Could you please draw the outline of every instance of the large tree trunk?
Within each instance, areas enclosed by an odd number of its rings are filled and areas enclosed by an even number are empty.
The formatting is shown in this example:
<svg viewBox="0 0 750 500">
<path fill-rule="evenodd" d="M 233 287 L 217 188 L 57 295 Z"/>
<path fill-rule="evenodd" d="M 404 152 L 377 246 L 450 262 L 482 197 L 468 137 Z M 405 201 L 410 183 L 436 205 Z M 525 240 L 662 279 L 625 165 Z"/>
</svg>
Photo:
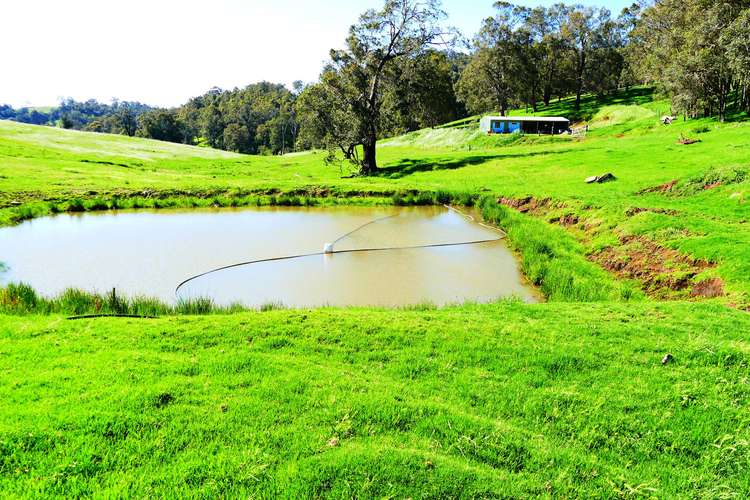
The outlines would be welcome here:
<svg viewBox="0 0 750 500">
<path fill-rule="evenodd" d="M 361 164 L 360 173 L 362 175 L 371 175 L 377 171 L 376 148 L 376 136 L 371 136 L 363 144 L 363 159 Z"/>
<path fill-rule="evenodd" d="M 719 107 L 719 121 L 723 123 L 726 119 L 726 115 L 727 103 L 731 89 L 731 81 L 723 80 L 720 86 Z"/>
<path fill-rule="evenodd" d="M 548 65 L 543 84 L 543 99 L 545 106 L 549 106 L 553 95 L 553 84 L 556 72 L 556 64 L 553 58 L 557 57 L 557 54 L 551 54 L 551 59 L 548 63 Z"/>
<path fill-rule="evenodd" d="M 577 79 L 576 98 L 575 107 L 576 111 L 580 111 L 581 100 L 581 96 L 583 91 L 584 83 L 584 74 L 586 70 L 586 54 L 585 49 L 580 49 L 579 54 L 577 72 Z"/>
</svg>

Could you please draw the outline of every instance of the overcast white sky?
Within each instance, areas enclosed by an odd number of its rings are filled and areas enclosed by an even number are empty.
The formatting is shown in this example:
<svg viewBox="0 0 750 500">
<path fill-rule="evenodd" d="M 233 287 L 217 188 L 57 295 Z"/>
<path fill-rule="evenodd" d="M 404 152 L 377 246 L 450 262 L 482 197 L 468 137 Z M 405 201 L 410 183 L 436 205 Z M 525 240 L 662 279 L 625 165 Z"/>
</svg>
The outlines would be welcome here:
<svg viewBox="0 0 750 500">
<path fill-rule="evenodd" d="M 316 79 L 330 48 L 341 45 L 350 26 L 365 9 L 382 5 L 381 0 L 0 0 L 0 48 L 0 101 L 17 107 L 55 105 L 62 96 L 80 100 L 94 98 L 107 103 L 114 97 L 160 106 L 176 106 L 214 86 L 230 88 L 264 80 L 288 84 L 295 80 L 312 81 Z M 477 30 L 482 19 L 492 14 L 493 0 L 443 0 L 450 17 L 448 23 L 470 36 Z M 616 13 L 631 0 L 584 0 L 580 3 L 606 6 Z M 555 1 L 520 0 L 515 3 L 530 5 L 551 4 Z"/>
</svg>

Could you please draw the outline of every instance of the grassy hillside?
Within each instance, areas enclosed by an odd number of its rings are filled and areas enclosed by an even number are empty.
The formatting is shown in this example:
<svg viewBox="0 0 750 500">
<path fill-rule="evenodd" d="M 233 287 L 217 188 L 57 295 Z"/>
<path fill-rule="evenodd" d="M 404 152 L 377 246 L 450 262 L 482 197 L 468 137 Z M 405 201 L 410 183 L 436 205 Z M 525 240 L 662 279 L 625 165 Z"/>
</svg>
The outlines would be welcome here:
<svg viewBox="0 0 750 500">
<path fill-rule="evenodd" d="M 12 496 L 248 496 L 419 497 L 563 496 L 747 497 L 750 493 L 750 349 L 748 309 L 750 305 L 750 208 L 750 123 L 681 120 L 667 127 L 658 121 L 667 108 L 646 89 L 635 89 L 601 101 L 589 96 L 578 118 L 590 126 L 585 137 L 487 137 L 470 128 L 452 127 L 422 131 L 383 142 L 378 152 L 382 171 L 373 178 L 351 177 L 346 169 L 323 165 L 323 154 L 314 152 L 276 157 L 251 157 L 176 145 L 0 122 L 0 225 L 65 210 L 216 205 L 363 203 L 396 204 L 445 203 L 478 204 L 485 219 L 504 228 L 527 277 L 548 297 L 546 304 L 505 303 L 405 310 L 335 309 L 185 316 L 155 307 L 159 320 L 105 319 L 69 321 L 63 316 L 88 298 L 44 300 L 18 287 L 0 295 L 0 398 L 0 490 Z M 540 114 L 571 114 L 571 101 L 563 99 Z M 613 182 L 585 184 L 585 178 L 609 172 L 617 177 Z"/>
<path fill-rule="evenodd" d="M 384 142 L 380 149 L 381 172 L 373 178 L 347 178 L 348 170 L 323 164 L 322 153 L 315 152 L 277 157 L 238 156 L 204 149 L 112 136 L 79 133 L 69 134 L 53 129 L 0 122 L 0 223 L 8 223 L 57 210 L 141 206 L 274 203 L 278 198 L 258 200 L 256 194 L 292 194 L 283 203 L 317 203 L 321 195 L 360 202 L 363 194 L 390 203 L 395 193 L 398 202 L 426 202 L 430 199 L 397 195 L 410 192 L 439 193 L 459 201 L 479 196 L 505 199 L 505 204 L 566 227 L 566 234 L 583 245 L 582 253 L 623 277 L 640 279 L 651 296 L 684 298 L 703 293 L 709 280 L 718 280 L 709 295 L 720 290 L 728 303 L 747 305 L 750 301 L 750 233 L 744 228 L 749 215 L 747 173 L 750 163 L 750 124 L 739 122 L 720 124 L 710 120 L 680 121 L 668 127 L 658 121 L 663 102 L 649 101 L 651 94 L 642 88 L 600 103 L 589 97 L 582 113 L 592 117 L 586 138 L 556 137 L 486 137 L 471 129 L 426 130 Z M 585 185 L 586 177 L 612 172 L 618 179 L 612 183 Z M 570 101 L 559 103 L 550 113 L 570 111 Z M 686 146 L 677 142 L 682 136 L 702 141 Z"/>
</svg>

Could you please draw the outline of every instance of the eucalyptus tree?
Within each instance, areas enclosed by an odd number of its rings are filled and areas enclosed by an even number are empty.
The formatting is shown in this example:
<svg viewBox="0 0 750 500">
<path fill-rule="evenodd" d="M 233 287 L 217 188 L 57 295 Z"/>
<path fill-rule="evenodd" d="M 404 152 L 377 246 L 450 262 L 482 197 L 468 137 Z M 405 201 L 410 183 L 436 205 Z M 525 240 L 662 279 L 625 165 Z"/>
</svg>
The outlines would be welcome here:
<svg viewBox="0 0 750 500">
<path fill-rule="evenodd" d="M 523 70 L 519 39 L 515 30 L 523 20 L 523 11 L 514 5 L 507 2 L 495 2 L 496 16 L 485 19 L 479 32 L 474 39 L 474 52 L 471 60 L 463 72 L 457 86 L 458 95 L 471 112 L 481 113 L 497 109 L 503 116 L 518 100 L 519 90 L 524 84 L 522 77 Z"/>
<path fill-rule="evenodd" d="M 381 131 L 384 135 L 392 136 L 453 121 L 463 117 L 466 111 L 457 101 L 454 89 L 457 76 L 454 72 L 455 63 L 451 59 L 451 54 L 437 50 L 429 50 L 417 57 L 405 58 L 392 65 L 388 73 L 388 80 L 397 84 L 387 85 L 382 98 L 383 102 Z"/>
<path fill-rule="evenodd" d="M 121 102 L 116 105 L 116 110 L 114 114 L 115 122 L 119 128 L 120 133 L 131 137 L 135 136 L 138 126 L 138 113 L 134 106 L 127 102 Z"/>
<path fill-rule="evenodd" d="M 440 25 L 447 17 L 441 6 L 440 0 L 386 0 L 381 10 L 367 10 L 350 29 L 345 48 L 330 50 L 330 60 L 322 72 L 319 83 L 307 89 L 300 97 L 302 104 L 310 107 L 305 110 L 307 123 L 311 126 L 321 127 L 314 135 L 327 146 L 332 155 L 336 150 L 357 167 L 361 175 L 369 175 L 377 171 L 376 144 L 381 131 L 381 113 L 384 92 L 390 67 L 399 60 L 418 56 L 434 45 L 449 42 L 450 33 Z"/>
<path fill-rule="evenodd" d="M 155 109 L 142 113 L 138 118 L 138 125 L 137 136 L 171 142 L 182 142 L 184 135 L 183 126 L 178 118 L 175 110 L 161 109 Z"/>
<path fill-rule="evenodd" d="M 739 86 L 740 94 L 740 101 L 742 106 L 747 113 L 750 113 L 750 8 L 747 8 L 738 14 L 734 20 L 723 32 L 721 38 L 721 42 L 726 46 L 728 63 L 730 69 L 733 73 L 734 78 Z"/>
<path fill-rule="evenodd" d="M 533 71 L 536 71 L 542 99 L 545 105 L 549 105 L 554 91 L 559 87 L 559 76 L 564 66 L 562 62 L 566 51 L 566 44 L 560 32 L 569 8 L 562 4 L 556 4 L 549 7 L 538 6 L 532 9 L 526 9 L 523 27 L 528 32 L 532 45 L 532 53 Z"/>
<path fill-rule="evenodd" d="M 747 81 L 747 47 L 750 1 L 746 0 L 727 0 L 719 2 L 706 0 L 658 0 L 642 10 L 631 38 L 631 51 L 638 58 L 641 75 L 644 80 L 660 84 L 672 97 L 673 109 L 690 117 L 701 115 L 716 116 L 724 121 L 733 94 L 743 87 L 742 81 Z"/>
<path fill-rule="evenodd" d="M 596 10 L 591 7 L 576 6 L 569 13 L 566 21 L 563 27 L 562 32 L 575 54 L 575 92 L 576 96 L 575 109 L 580 110 L 581 99 L 586 83 L 585 77 L 590 63 L 589 58 L 591 54 L 596 24 Z"/>
<path fill-rule="evenodd" d="M 624 56 L 625 39 L 622 24 L 617 20 L 611 19 L 609 11 L 603 9 L 599 14 L 596 29 L 593 34 L 592 49 L 586 71 L 586 90 L 602 96 L 611 91 L 618 89 L 623 81 L 627 63 Z"/>
</svg>

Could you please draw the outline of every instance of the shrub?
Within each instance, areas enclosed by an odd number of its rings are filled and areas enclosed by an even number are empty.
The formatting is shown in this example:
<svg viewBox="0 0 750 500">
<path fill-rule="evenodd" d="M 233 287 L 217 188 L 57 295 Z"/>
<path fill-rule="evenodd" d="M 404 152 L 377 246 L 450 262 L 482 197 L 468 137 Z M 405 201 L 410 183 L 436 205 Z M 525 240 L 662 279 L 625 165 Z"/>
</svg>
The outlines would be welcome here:
<svg viewBox="0 0 750 500">
<path fill-rule="evenodd" d="M 96 198 L 89 203 L 88 209 L 93 211 L 106 210 L 110 209 L 109 203 L 105 200 L 101 198 Z"/>
<path fill-rule="evenodd" d="M 12 283 L 6 286 L 0 294 L 0 304 L 4 310 L 23 313 L 33 312 L 39 304 L 40 300 L 36 292 L 30 285 L 23 283 L 16 284 Z"/>
<path fill-rule="evenodd" d="M 109 311 L 110 312 L 116 314 L 127 314 L 129 310 L 128 303 L 127 299 L 118 296 L 115 287 L 106 295 L 106 305 Z"/>
<path fill-rule="evenodd" d="M 77 289 L 66 289 L 58 299 L 58 306 L 62 312 L 73 315 L 80 315 L 90 313 L 98 313 L 102 306 L 102 299 Z"/>
<path fill-rule="evenodd" d="M 215 309 L 215 305 L 212 299 L 208 298 L 193 298 L 191 299 L 181 299 L 177 305 L 176 310 L 179 314 L 196 315 L 209 314 Z"/>
<path fill-rule="evenodd" d="M 84 202 L 79 198 L 74 198 L 68 202 L 67 211 L 72 212 L 82 212 L 86 210 Z"/>
</svg>

